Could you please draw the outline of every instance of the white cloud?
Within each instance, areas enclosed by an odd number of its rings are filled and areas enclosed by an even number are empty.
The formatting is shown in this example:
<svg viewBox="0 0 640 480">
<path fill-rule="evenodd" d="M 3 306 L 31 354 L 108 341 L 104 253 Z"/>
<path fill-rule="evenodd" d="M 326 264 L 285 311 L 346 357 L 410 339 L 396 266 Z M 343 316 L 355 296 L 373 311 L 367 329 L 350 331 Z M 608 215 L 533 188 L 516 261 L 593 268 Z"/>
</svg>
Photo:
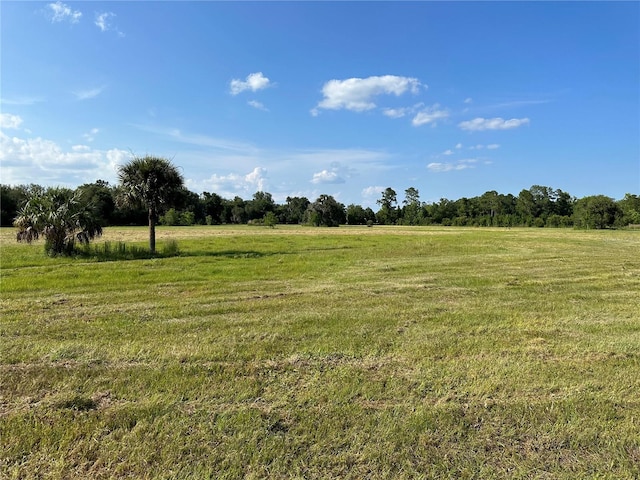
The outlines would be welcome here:
<svg viewBox="0 0 640 480">
<path fill-rule="evenodd" d="M 421 111 L 416 114 L 412 121 L 412 124 L 417 127 L 426 124 L 432 124 L 433 126 L 437 125 L 437 120 L 449 117 L 449 112 L 445 110 L 441 109 L 439 104 L 434 104 L 432 107 L 428 107 Z"/>
<path fill-rule="evenodd" d="M 103 32 L 106 32 L 109 28 L 109 17 L 114 16 L 114 14 L 110 12 L 104 12 L 102 13 L 96 13 L 95 21 L 95 25 Z"/>
<path fill-rule="evenodd" d="M 16 115 L 4 113 L 0 114 L 0 128 L 13 129 L 18 129 L 22 122 L 22 118 Z"/>
<path fill-rule="evenodd" d="M 422 84 L 415 78 L 387 75 L 382 76 L 373 76 L 365 78 L 351 78 L 343 80 L 330 80 L 323 85 L 322 92 L 324 97 L 311 112 L 314 116 L 318 114 L 320 109 L 338 110 L 343 109 L 360 112 L 377 108 L 372 98 L 385 94 L 391 94 L 399 96 L 407 92 L 417 94 Z M 399 115 L 401 110 L 397 110 L 388 116 Z"/>
<path fill-rule="evenodd" d="M 262 72 L 257 72 L 248 75 L 244 81 L 237 79 L 232 79 L 230 83 L 230 92 L 232 95 L 236 95 L 246 90 L 254 92 L 261 90 L 273 85 L 268 78 L 264 76 Z"/>
<path fill-rule="evenodd" d="M 185 133 L 178 129 L 139 124 L 132 124 L 132 126 L 141 130 L 161 136 L 167 137 L 171 140 L 189 145 L 211 148 L 219 150 L 224 150 L 240 152 L 247 155 L 255 155 L 260 152 L 257 148 L 250 144 L 227 139 L 219 138 L 206 135 Z"/>
<path fill-rule="evenodd" d="M 381 193 L 385 191 L 386 187 L 380 186 L 371 186 L 363 189 L 361 193 L 362 197 L 366 199 L 377 198 L 378 198 L 383 194 Z"/>
<path fill-rule="evenodd" d="M 26 138 L 10 137 L 0 131 L 0 175 L 3 179 L 3 183 L 12 184 L 32 183 L 36 177 L 41 185 L 57 185 L 65 184 L 71 186 L 76 186 L 83 183 L 92 182 L 99 178 L 109 181 L 113 181 L 117 179 L 115 159 L 123 159 L 129 156 L 128 152 L 116 148 L 108 151 L 94 150 L 87 146 L 81 145 L 72 146 L 70 151 L 66 151 L 53 141 L 41 138 Z"/>
<path fill-rule="evenodd" d="M 251 100 L 247 102 L 250 106 L 259 110 L 265 111 L 269 111 L 262 102 L 257 101 L 253 100 Z"/>
<path fill-rule="evenodd" d="M 345 183 L 345 180 L 339 176 L 337 172 L 332 170 L 323 170 L 320 172 L 314 173 L 312 178 L 311 183 L 316 184 L 336 184 Z"/>
<path fill-rule="evenodd" d="M 458 126 L 463 130 L 472 131 L 495 130 L 503 130 L 517 128 L 523 125 L 529 124 L 530 120 L 528 118 L 504 120 L 505 119 L 499 117 L 488 119 L 479 117 L 472 120 L 461 122 Z"/>
<path fill-rule="evenodd" d="M 449 156 L 454 154 L 454 152 L 450 149 L 446 149 L 448 150 L 445 150 L 442 154 L 446 156 Z"/>
<path fill-rule="evenodd" d="M 6 105 L 32 105 L 43 101 L 43 99 L 39 97 L 31 97 L 21 96 L 23 97 L 5 98 L 1 98 L 0 103 Z"/>
<path fill-rule="evenodd" d="M 231 173 L 224 175 L 213 174 L 203 185 L 205 191 L 212 191 L 226 198 L 231 198 L 238 196 L 245 198 L 250 196 L 257 191 L 267 191 L 267 186 L 266 169 L 261 167 L 255 167 L 252 171 L 244 175 L 236 173 Z M 189 179 L 186 182 L 188 187 L 192 186 L 200 183 Z"/>
<path fill-rule="evenodd" d="M 466 159 L 455 162 L 447 162 L 441 163 L 437 162 L 429 163 L 426 167 L 431 171 L 437 173 L 447 172 L 452 171 L 457 171 L 474 168 L 478 160 L 476 159 Z"/>
<path fill-rule="evenodd" d="M 456 149 L 460 149 L 464 146 L 460 143 L 459 143 L 458 144 L 457 143 L 455 147 Z"/>
<path fill-rule="evenodd" d="M 249 185 L 253 185 L 256 187 L 256 191 L 264 191 L 265 189 L 266 178 L 265 177 L 267 170 L 257 166 L 254 170 L 245 176 L 245 180 Z"/>
<path fill-rule="evenodd" d="M 89 131 L 89 132 L 84 134 L 83 137 L 85 140 L 89 142 L 93 142 L 95 138 L 95 136 L 99 133 L 99 129 L 98 128 L 94 128 Z"/>
<path fill-rule="evenodd" d="M 95 17 L 95 24 L 102 32 L 113 31 L 117 33 L 121 37 L 125 37 L 124 33 L 120 31 L 117 27 L 112 24 L 111 19 L 117 15 L 111 12 L 102 12 L 100 13 L 96 12 Z"/>
<path fill-rule="evenodd" d="M 80 101 L 91 99 L 96 97 L 101 94 L 105 90 L 105 86 L 95 88 L 86 90 L 81 90 L 72 92 L 76 99 Z"/>
<path fill-rule="evenodd" d="M 68 6 L 59 1 L 48 4 L 47 6 L 49 9 L 50 19 L 52 23 L 61 22 L 67 20 L 72 23 L 78 23 L 82 15 L 81 11 L 74 11 Z"/>
<path fill-rule="evenodd" d="M 387 108 L 383 110 L 383 114 L 391 118 L 401 118 L 407 115 L 413 114 L 421 108 L 424 107 L 424 103 L 421 102 L 409 107 L 393 108 Z"/>
<path fill-rule="evenodd" d="M 391 118 L 401 118 L 407 115 L 409 109 L 407 108 L 388 108 L 383 111 L 383 114 Z"/>
<path fill-rule="evenodd" d="M 465 99 L 463 103 L 467 104 L 471 104 L 473 101 L 473 99 L 469 97 Z"/>
<path fill-rule="evenodd" d="M 500 145 L 498 144 L 490 144 L 486 146 L 486 148 L 491 150 L 500 148 Z"/>
</svg>

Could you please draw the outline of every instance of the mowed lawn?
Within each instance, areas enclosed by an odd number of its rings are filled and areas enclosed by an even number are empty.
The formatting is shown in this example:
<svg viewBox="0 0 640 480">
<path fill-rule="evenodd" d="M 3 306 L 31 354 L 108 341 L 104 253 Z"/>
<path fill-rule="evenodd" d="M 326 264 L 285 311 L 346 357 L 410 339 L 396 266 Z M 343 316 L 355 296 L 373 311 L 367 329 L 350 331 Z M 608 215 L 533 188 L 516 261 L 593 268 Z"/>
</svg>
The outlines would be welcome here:
<svg viewBox="0 0 640 480">
<path fill-rule="evenodd" d="M 400 227 L 275 227 L 159 227 L 158 244 L 176 239 L 182 254 L 168 258 L 98 261 L 92 258 L 48 258 L 41 244 L 16 244 L 13 230 L 1 230 L 0 377 L 0 478 L 175 478 L 530 479 L 640 479 L 640 232 L 545 229 L 487 229 Z M 125 241 L 128 245 L 145 246 L 147 231 L 143 228 L 109 228 L 97 243 Z"/>
</svg>

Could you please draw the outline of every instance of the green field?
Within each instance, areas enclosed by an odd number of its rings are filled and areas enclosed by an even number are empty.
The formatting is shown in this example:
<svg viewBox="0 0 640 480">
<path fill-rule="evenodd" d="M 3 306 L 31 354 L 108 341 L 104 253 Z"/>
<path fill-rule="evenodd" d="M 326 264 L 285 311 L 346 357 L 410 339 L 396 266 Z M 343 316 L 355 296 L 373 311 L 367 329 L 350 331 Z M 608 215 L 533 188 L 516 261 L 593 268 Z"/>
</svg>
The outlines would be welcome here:
<svg viewBox="0 0 640 480">
<path fill-rule="evenodd" d="M 168 227 L 158 229 L 158 247 L 169 239 L 178 240 L 181 256 L 145 259 L 48 258 L 41 244 L 15 244 L 13 230 L 1 230 L 0 377 L 0 478 L 321 478 L 640 479 L 640 232 L 543 229 L 486 229 L 399 227 L 343 227 L 332 229 L 280 226 L 274 229 L 251 227 Z M 145 246 L 147 231 L 143 228 L 109 228 L 97 243 L 125 241 L 130 246 Z"/>
</svg>

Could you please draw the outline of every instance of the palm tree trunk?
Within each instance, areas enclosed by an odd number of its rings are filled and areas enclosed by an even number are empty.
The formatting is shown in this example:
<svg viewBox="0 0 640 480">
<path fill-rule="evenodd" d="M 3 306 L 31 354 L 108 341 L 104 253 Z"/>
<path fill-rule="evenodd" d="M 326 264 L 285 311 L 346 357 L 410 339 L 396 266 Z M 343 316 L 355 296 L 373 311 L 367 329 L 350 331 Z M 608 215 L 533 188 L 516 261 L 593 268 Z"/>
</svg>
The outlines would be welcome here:
<svg viewBox="0 0 640 480">
<path fill-rule="evenodd" d="M 151 254 L 155 254 L 156 250 L 155 231 L 155 227 L 156 217 L 155 210 L 152 206 L 149 209 L 149 248 Z"/>
</svg>

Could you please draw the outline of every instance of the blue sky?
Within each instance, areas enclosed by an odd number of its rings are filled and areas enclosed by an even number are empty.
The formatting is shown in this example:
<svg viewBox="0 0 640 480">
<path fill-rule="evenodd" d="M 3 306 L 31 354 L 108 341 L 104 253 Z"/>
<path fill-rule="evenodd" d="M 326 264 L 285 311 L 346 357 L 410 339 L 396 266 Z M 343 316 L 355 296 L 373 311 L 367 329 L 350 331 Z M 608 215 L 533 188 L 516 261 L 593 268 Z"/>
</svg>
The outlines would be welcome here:
<svg viewBox="0 0 640 480">
<path fill-rule="evenodd" d="M 640 193 L 640 2 L 378 2 L 266 3 L 232 2 L 23 2 L 1 1 L 0 172 L 2 183 L 76 186 L 99 179 L 117 183 L 117 168 L 134 154 L 166 156 L 181 168 L 189 189 L 248 199 L 258 190 L 270 192 L 279 203 L 292 196 L 334 195 L 340 202 L 374 207 L 386 186 L 395 189 L 401 202 L 408 187 L 418 188 L 422 202 L 476 196 L 490 190 L 515 194 L 535 184 L 561 189 L 577 197 L 601 193 L 619 199 L 626 193 Z"/>
</svg>

